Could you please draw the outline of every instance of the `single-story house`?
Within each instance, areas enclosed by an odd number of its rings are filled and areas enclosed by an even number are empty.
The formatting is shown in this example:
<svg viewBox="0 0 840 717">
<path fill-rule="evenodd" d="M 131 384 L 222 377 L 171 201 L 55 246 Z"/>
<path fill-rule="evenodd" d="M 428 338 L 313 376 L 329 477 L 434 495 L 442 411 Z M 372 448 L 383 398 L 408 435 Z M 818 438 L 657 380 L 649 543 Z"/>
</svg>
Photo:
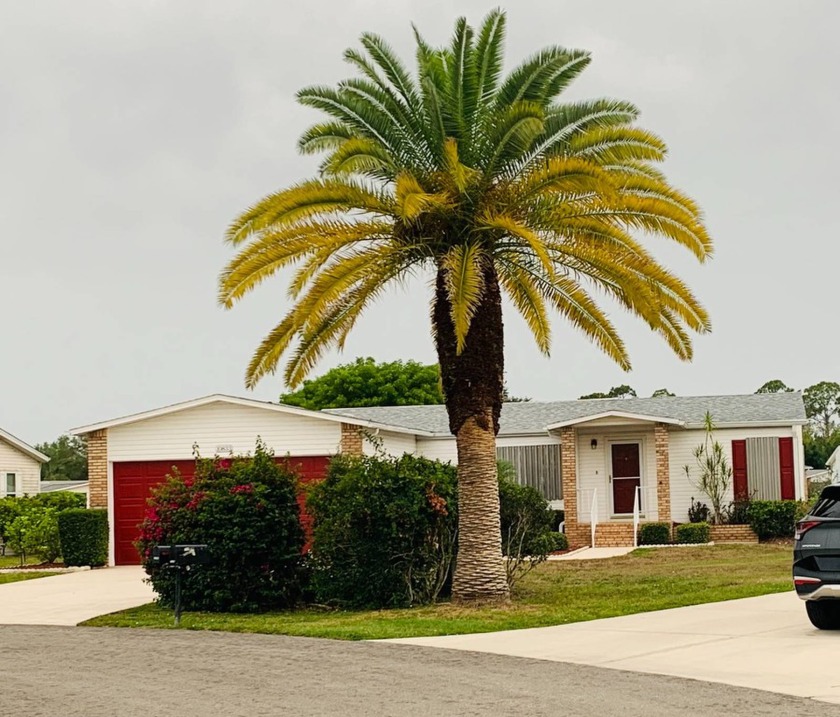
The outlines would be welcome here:
<svg viewBox="0 0 840 717">
<path fill-rule="evenodd" d="M 632 544 L 632 516 L 637 492 L 643 519 L 685 522 L 692 497 L 708 503 L 683 468 L 687 466 L 696 478 L 698 470 L 693 452 L 705 439 L 704 422 L 707 411 L 716 423 L 715 439 L 721 442 L 734 474 L 727 498 L 799 499 L 806 495 L 802 427 L 806 420 L 801 393 L 730 396 L 644 398 L 505 403 L 497 443 L 498 458 L 514 463 L 519 481 L 539 488 L 548 500 L 565 510 L 566 531 L 574 544 L 589 544 L 592 521 L 597 524 L 596 544 Z M 257 435 L 279 456 L 289 456 L 308 481 L 323 476 L 330 457 L 338 453 L 369 454 L 379 449 L 396 456 L 408 452 L 455 463 L 458 455 L 443 406 L 353 408 L 312 411 L 280 404 L 221 395 L 211 396 L 73 429 L 73 434 L 87 437 L 91 507 L 108 508 L 111 518 L 111 562 L 119 565 L 138 562 L 133 544 L 149 490 L 176 466 L 182 474 L 192 472 L 194 444 L 206 456 L 252 452 Z"/>
<path fill-rule="evenodd" d="M 49 461 L 49 457 L 40 452 L 30 445 L 0 428 L 0 497 L 31 495 L 39 493 L 40 483 L 41 465 Z"/>
<path fill-rule="evenodd" d="M 40 493 L 51 493 L 64 491 L 84 495 L 87 503 L 89 500 L 89 482 L 86 480 L 49 480 L 40 482 Z"/>
</svg>

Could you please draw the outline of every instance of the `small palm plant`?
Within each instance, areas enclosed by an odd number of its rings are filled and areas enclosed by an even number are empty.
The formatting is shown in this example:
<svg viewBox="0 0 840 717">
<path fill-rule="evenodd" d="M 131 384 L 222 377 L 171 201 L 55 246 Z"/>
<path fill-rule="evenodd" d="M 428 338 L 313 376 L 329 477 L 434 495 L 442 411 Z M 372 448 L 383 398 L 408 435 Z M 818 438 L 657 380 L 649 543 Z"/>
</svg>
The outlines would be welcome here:
<svg viewBox="0 0 840 717">
<path fill-rule="evenodd" d="M 683 466 L 687 477 L 698 489 L 708 496 L 712 506 L 712 521 L 717 524 L 721 523 L 723 519 L 724 500 L 732 483 L 732 470 L 722 445 L 714 437 L 715 424 L 711 415 L 708 411 L 704 417 L 705 440 L 692 451 L 696 462 L 697 472 L 693 473 L 690 465 Z"/>
<path fill-rule="evenodd" d="M 638 110 L 629 102 L 607 99 L 563 103 L 561 94 L 590 63 L 589 53 L 553 46 L 539 51 L 504 76 L 502 69 L 505 15 L 493 10 L 476 30 L 460 18 L 448 47 L 432 47 L 416 32 L 416 70 L 412 74 L 381 37 L 364 33 L 360 49 L 346 50 L 345 57 L 357 74 L 337 85 L 302 89 L 297 100 L 327 116 L 301 136 L 299 150 L 323 155 L 319 176 L 271 194 L 242 213 L 229 228 L 226 240 L 239 251 L 220 276 L 220 303 L 228 308 L 283 267 L 297 266 L 289 288 L 291 307 L 258 347 L 245 373 L 249 388 L 276 369 L 283 354 L 289 355 L 284 374 L 288 386 L 297 387 L 328 349 L 341 348 L 364 311 L 389 285 L 415 274 L 430 276 L 431 321 L 450 428 L 457 440 L 460 506 L 459 553 L 452 593 L 460 601 L 505 601 L 509 594 L 501 556 L 495 446 L 503 395 L 504 339 L 501 297 L 505 294 L 528 325 L 540 350 L 547 355 L 551 346 L 550 312 L 555 311 L 625 369 L 630 367 L 627 349 L 595 295 L 605 295 L 644 321 L 685 361 L 693 356 L 689 331 L 706 332 L 710 327 L 708 315 L 684 283 L 657 261 L 634 234 L 659 235 L 683 246 L 702 262 L 713 248 L 696 203 L 669 184 L 657 166 L 667 151 L 662 139 L 636 125 Z"/>
</svg>

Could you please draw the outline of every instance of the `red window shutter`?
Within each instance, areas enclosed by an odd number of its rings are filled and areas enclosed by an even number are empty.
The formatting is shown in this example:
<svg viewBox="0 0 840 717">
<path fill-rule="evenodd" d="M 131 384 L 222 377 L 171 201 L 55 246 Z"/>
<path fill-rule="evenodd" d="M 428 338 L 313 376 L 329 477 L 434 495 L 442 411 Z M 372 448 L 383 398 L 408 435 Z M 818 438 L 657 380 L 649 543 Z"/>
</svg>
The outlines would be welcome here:
<svg viewBox="0 0 840 717">
<path fill-rule="evenodd" d="M 793 449 L 793 439 L 790 437 L 781 437 L 779 440 L 779 449 L 781 492 L 781 498 L 784 500 L 795 500 L 794 466 Z"/>
<path fill-rule="evenodd" d="M 749 495 L 747 461 L 746 440 L 732 440 L 732 447 L 733 487 L 735 501 L 749 500 Z"/>
</svg>

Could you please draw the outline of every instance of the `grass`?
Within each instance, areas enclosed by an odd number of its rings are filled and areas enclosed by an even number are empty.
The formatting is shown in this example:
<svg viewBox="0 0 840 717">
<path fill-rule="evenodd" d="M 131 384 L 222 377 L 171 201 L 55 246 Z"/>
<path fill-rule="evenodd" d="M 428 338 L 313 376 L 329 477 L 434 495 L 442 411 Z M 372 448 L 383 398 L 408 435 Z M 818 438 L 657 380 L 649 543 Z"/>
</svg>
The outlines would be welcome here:
<svg viewBox="0 0 840 717">
<path fill-rule="evenodd" d="M 22 571 L 24 572 L 6 573 L 0 573 L 0 585 L 15 582 L 51 576 L 59 573 L 53 572 Z"/>
<path fill-rule="evenodd" d="M 39 572 L 27 570 L 25 571 L 10 573 L 0 573 L 0 585 L 25 580 L 33 579 L 58 574 L 54 572 Z M 20 558 L 17 556 L 0 556 L 0 569 L 11 568 L 16 568 L 20 566 Z M 43 561 L 39 556 L 26 556 L 25 565 L 37 564 Z"/>
<path fill-rule="evenodd" d="M 547 626 L 780 592 L 791 589 L 791 552 L 789 546 L 767 545 L 727 545 L 676 549 L 639 549 L 624 557 L 592 561 L 551 562 L 539 566 L 521 581 L 510 607 L 465 608 L 446 603 L 411 609 L 372 611 L 349 611 L 308 609 L 262 614 L 183 613 L 181 627 L 186 629 L 277 634 L 355 640 L 459 634 Z M 173 628 L 172 612 L 150 604 L 88 620 L 86 626 Z"/>
</svg>

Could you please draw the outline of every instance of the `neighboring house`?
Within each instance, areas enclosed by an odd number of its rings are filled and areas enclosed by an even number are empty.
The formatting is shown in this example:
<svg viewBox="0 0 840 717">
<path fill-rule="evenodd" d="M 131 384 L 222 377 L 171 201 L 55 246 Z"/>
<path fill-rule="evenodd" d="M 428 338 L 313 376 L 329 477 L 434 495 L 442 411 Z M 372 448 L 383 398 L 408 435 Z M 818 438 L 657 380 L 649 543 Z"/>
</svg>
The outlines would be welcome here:
<svg viewBox="0 0 840 717">
<path fill-rule="evenodd" d="M 86 480 L 81 481 L 63 480 L 53 480 L 49 481 L 40 481 L 40 493 L 50 493 L 64 491 L 80 494 L 84 495 L 88 504 L 89 502 L 89 482 Z"/>
<path fill-rule="evenodd" d="M 39 493 L 41 465 L 49 461 L 48 457 L 38 451 L 33 447 L 0 428 L 0 497 L 31 495 Z"/>
<path fill-rule="evenodd" d="M 514 463 L 520 482 L 533 485 L 565 512 L 566 530 L 574 544 L 588 544 L 592 517 L 598 525 L 599 541 L 632 544 L 632 511 L 637 486 L 644 520 L 686 521 L 691 498 L 708 502 L 683 471 L 686 464 L 697 474 L 693 450 L 705 440 L 704 417 L 709 411 L 717 426 L 714 437 L 721 442 L 734 470 L 728 498 L 800 498 L 806 495 L 802 426 L 806 421 L 801 393 L 732 396 L 601 399 L 541 403 L 525 402 L 504 404 L 497 444 L 499 458 Z M 420 406 L 332 409 L 320 412 L 255 400 L 215 395 L 74 429 L 73 433 L 87 438 L 91 506 L 108 508 L 112 517 L 112 562 L 123 564 L 138 562 L 133 544 L 149 490 L 175 468 L 188 475 L 193 469 L 192 448 L 195 443 L 205 456 L 252 452 L 256 437 L 300 467 L 305 481 L 323 477 L 330 457 L 338 453 L 413 453 L 455 463 L 456 449 L 443 406 Z"/>
<path fill-rule="evenodd" d="M 833 483 L 840 483 L 840 445 L 833 452 L 826 462 L 826 468 L 831 474 Z"/>
</svg>

